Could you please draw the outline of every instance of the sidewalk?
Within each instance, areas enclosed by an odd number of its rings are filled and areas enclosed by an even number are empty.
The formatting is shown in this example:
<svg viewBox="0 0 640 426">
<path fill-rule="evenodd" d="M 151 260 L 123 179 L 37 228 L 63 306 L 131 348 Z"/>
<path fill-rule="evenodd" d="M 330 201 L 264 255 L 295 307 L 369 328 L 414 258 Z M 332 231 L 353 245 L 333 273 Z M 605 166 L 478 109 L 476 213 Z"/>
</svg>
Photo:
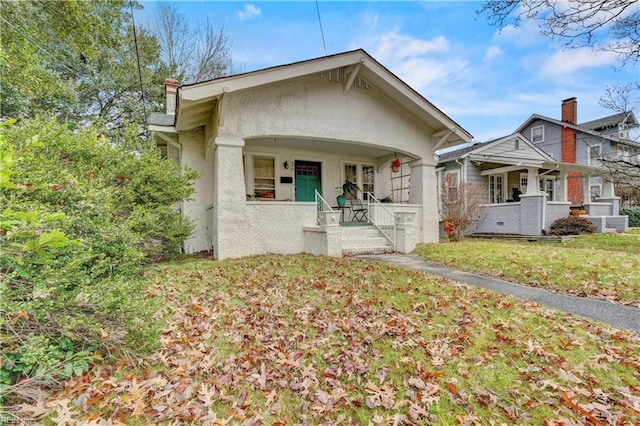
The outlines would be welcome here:
<svg viewBox="0 0 640 426">
<path fill-rule="evenodd" d="M 508 294 L 526 300 L 533 301 L 545 306 L 608 324 L 612 326 L 640 333 L 640 309 L 620 305 L 602 300 L 564 295 L 533 287 L 526 286 L 502 280 L 473 273 L 461 271 L 431 263 L 417 256 L 393 253 L 395 254 L 367 255 L 356 256 L 356 258 L 375 262 L 383 262 L 413 270 L 425 272 L 468 284 L 485 288 L 499 293 Z"/>
</svg>

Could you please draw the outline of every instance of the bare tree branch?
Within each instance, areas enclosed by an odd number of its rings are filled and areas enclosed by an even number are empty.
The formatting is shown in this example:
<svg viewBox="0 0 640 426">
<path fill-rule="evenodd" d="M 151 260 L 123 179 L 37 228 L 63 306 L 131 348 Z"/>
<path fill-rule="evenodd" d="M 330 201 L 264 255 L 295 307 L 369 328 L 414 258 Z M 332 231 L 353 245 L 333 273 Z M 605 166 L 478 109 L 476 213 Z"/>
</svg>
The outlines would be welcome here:
<svg viewBox="0 0 640 426">
<path fill-rule="evenodd" d="M 637 0 L 568 0 L 564 1 L 542 0 L 487 0 L 477 13 L 485 14 L 492 25 L 502 29 L 509 25 L 519 26 L 524 19 L 540 21 L 542 34 L 562 40 L 567 48 L 592 47 L 596 50 L 614 52 L 622 65 L 637 63 L 640 56 L 640 10 Z"/>
<path fill-rule="evenodd" d="M 155 27 L 155 32 L 171 75 L 183 83 L 191 83 L 219 77 L 225 75 L 231 67 L 231 58 L 228 38 L 223 28 L 215 29 L 208 20 L 192 28 L 186 18 L 177 8 L 174 4 L 164 3 L 158 3 Z"/>
</svg>

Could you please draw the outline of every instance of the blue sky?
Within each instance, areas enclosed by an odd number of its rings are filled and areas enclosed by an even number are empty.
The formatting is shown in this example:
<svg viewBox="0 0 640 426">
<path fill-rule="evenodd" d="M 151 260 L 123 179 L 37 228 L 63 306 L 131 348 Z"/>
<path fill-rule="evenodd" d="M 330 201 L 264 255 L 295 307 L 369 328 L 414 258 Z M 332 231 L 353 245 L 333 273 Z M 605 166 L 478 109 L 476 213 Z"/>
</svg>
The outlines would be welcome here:
<svg viewBox="0 0 640 426">
<path fill-rule="evenodd" d="M 575 96 L 578 100 L 578 121 L 583 122 L 614 113 L 599 106 L 598 101 L 607 86 L 640 80 L 640 70 L 637 64 L 618 68 L 614 57 L 606 53 L 594 53 L 590 49 L 564 50 L 562 44 L 541 36 L 536 22 L 526 22 L 518 28 L 508 27 L 501 32 L 490 26 L 486 18 L 476 13 L 482 3 L 478 1 L 372 1 L 319 1 L 319 9 L 328 54 L 362 48 L 470 132 L 477 141 L 484 141 L 510 134 L 531 115 L 535 113 L 559 119 L 561 100 Z M 229 38 L 234 66 L 242 72 L 319 57 L 325 54 L 315 1 L 278 2 L 274 1 L 176 1 L 176 6 L 194 23 L 206 17 L 216 27 L 223 26 Z M 145 10 L 137 13 L 143 16 L 143 22 L 154 12 L 155 3 L 143 1 Z M 637 117 L 640 99 L 635 99 L 634 107 Z"/>
</svg>

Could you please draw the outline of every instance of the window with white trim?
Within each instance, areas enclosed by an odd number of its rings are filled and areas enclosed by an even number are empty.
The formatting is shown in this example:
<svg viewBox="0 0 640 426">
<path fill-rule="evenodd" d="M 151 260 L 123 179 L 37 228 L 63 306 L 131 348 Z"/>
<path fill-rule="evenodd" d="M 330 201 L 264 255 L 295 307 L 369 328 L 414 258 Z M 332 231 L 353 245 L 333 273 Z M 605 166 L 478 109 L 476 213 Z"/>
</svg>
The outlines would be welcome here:
<svg viewBox="0 0 640 426">
<path fill-rule="evenodd" d="M 617 147 L 617 155 L 618 159 L 623 161 L 630 162 L 631 154 L 631 148 L 627 145 L 618 144 Z"/>
<path fill-rule="evenodd" d="M 375 166 L 370 164 L 356 163 L 343 163 L 343 183 L 347 180 L 358 185 L 358 186 L 362 191 L 362 197 L 365 201 L 368 197 L 368 193 L 375 194 Z M 352 194 L 357 198 L 359 197 L 358 193 Z"/>
<path fill-rule="evenodd" d="M 505 203 L 505 189 L 506 175 L 497 174 L 499 175 L 489 175 L 489 202 L 493 204 L 501 203 Z"/>
<path fill-rule="evenodd" d="M 525 194 L 527 192 L 528 178 L 528 173 L 520 173 L 520 185 L 519 183 L 521 193 Z"/>
<path fill-rule="evenodd" d="M 599 184 L 595 184 L 590 185 L 590 195 L 592 200 L 596 200 L 602 196 L 602 186 Z"/>
<path fill-rule="evenodd" d="M 542 125 L 540 126 L 532 127 L 531 130 L 531 141 L 534 143 L 539 143 L 544 141 L 544 126 Z"/>
<path fill-rule="evenodd" d="M 544 177 L 540 179 L 540 191 L 546 193 L 548 197 L 547 200 L 550 201 L 555 201 L 555 179 L 552 177 Z"/>
<path fill-rule="evenodd" d="M 591 145 L 589 148 L 589 165 L 593 166 L 597 166 L 600 165 L 600 160 L 602 156 L 602 147 L 601 143 L 596 145 Z"/>
<path fill-rule="evenodd" d="M 252 161 L 253 159 L 253 191 L 255 198 L 261 198 L 274 199 L 276 195 L 275 190 L 276 179 L 275 172 L 275 157 L 259 156 L 253 156 Z"/>
<path fill-rule="evenodd" d="M 454 202 L 458 195 L 459 185 L 459 170 L 451 170 L 445 172 L 444 177 L 442 184 L 442 188 L 441 192 L 443 196 L 443 200 L 446 202 Z"/>
</svg>

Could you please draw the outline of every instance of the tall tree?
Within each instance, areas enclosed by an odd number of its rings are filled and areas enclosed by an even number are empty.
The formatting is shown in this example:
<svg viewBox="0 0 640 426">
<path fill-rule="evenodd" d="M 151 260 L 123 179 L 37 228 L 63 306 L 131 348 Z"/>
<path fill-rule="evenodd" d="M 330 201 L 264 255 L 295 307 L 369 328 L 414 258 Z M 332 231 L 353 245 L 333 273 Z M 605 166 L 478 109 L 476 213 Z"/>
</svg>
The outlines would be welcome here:
<svg viewBox="0 0 640 426">
<path fill-rule="evenodd" d="M 154 35 L 138 27 L 134 38 L 132 8 L 141 6 L 128 0 L 119 0 L 94 2 L 76 1 L 53 2 L 42 0 L 31 0 L 19 2 L 2 2 L 2 42 L 0 94 L 2 98 L 0 117 L 31 117 L 44 113 L 53 113 L 61 121 L 77 125 L 101 122 L 107 130 L 121 130 L 129 123 L 136 123 L 141 131 L 145 128 L 145 112 L 160 108 L 162 93 L 162 82 L 167 72 L 160 59 L 159 47 Z M 142 77 L 142 89 L 138 77 L 139 71 Z"/>
<path fill-rule="evenodd" d="M 539 0 L 487 0 L 478 12 L 486 15 L 492 24 L 501 29 L 512 23 L 517 26 L 525 19 L 540 21 L 542 34 L 564 41 L 566 47 L 573 48 L 589 46 L 599 50 L 612 52 L 617 55 L 622 65 L 637 63 L 640 56 L 640 10 L 637 6 L 638 0 L 571 0 L 561 1 Z"/>
<path fill-rule="evenodd" d="M 208 19 L 194 26 L 190 25 L 185 15 L 181 13 L 175 5 L 170 3 L 157 3 L 154 31 L 160 44 L 163 56 L 169 70 L 170 75 L 183 83 L 191 83 L 216 78 L 227 74 L 232 66 L 229 41 L 223 27 L 216 29 Z"/>
</svg>

